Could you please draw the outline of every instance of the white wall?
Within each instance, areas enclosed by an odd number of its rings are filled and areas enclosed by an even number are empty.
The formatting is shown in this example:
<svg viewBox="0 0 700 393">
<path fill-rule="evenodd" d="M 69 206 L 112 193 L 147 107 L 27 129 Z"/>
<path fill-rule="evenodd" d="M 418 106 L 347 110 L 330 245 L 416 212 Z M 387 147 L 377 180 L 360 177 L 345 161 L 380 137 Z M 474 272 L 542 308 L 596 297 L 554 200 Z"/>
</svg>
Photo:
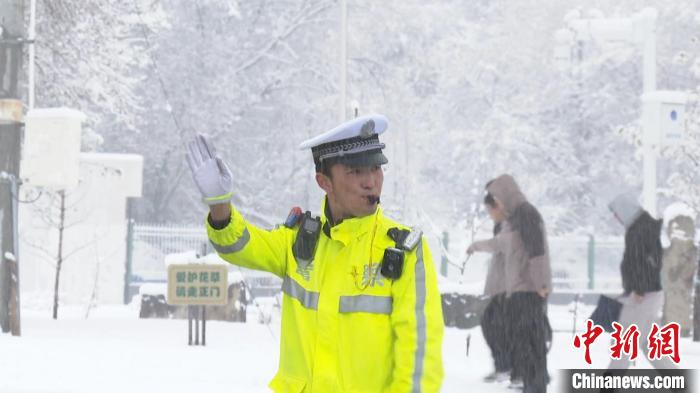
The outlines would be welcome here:
<svg viewBox="0 0 700 393">
<path fill-rule="evenodd" d="M 95 291 L 96 303 L 113 304 L 123 302 L 127 226 L 126 217 L 126 205 L 128 196 L 140 196 L 142 163 L 142 156 L 95 153 L 82 153 L 80 160 L 80 181 L 78 187 L 66 191 L 66 228 L 64 232 L 63 253 L 66 258 L 62 266 L 59 290 L 59 301 L 68 304 L 89 304 Z M 52 302 L 55 274 L 55 262 L 58 246 L 59 201 L 54 192 L 45 192 L 38 200 L 31 204 L 21 204 L 19 221 L 20 241 L 20 282 L 23 305 L 49 306 Z M 36 197 L 37 190 L 23 189 L 24 199 Z"/>
</svg>

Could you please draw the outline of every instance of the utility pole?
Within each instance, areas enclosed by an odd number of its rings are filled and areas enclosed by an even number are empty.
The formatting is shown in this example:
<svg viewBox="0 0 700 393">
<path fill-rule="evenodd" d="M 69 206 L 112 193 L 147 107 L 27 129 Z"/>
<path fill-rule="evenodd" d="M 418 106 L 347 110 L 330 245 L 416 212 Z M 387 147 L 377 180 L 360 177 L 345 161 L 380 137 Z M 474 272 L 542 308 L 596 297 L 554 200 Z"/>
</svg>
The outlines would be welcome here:
<svg viewBox="0 0 700 393">
<path fill-rule="evenodd" d="M 24 37 L 24 0 L 3 0 L 0 4 L 0 327 L 3 333 L 9 332 L 16 337 L 20 335 L 19 268 L 17 221 L 17 205 L 18 195 L 23 108 L 18 89 L 22 55 L 22 46 L 25 42 Z"/>
</svg>

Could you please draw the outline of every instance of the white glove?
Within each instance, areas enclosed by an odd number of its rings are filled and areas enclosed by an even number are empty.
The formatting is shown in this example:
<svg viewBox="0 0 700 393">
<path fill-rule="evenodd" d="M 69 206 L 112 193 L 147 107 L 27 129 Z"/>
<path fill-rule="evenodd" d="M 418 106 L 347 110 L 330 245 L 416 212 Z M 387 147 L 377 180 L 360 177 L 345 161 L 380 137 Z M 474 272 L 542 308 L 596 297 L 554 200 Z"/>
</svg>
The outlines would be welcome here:
<svg viewBox="0 0 700 393">
<path fill-rule="evenodd" d="M 232 195 L 232 173 L 226 164 L 216 153 L 213 147 L 202 134 L 198 134 L 193 141 L 188 143 L 187 162 L 191 171 L 194 180 L 203 198 L 204 203 L 208 205 L 224 204 L 230 202 Z"/>
</svg>

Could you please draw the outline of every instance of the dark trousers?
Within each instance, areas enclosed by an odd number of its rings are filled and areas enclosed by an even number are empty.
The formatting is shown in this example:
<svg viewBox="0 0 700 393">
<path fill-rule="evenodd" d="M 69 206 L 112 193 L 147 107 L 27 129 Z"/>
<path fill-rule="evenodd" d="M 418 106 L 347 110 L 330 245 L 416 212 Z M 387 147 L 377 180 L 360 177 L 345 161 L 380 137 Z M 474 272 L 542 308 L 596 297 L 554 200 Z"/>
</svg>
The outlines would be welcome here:
<svg viewBox="0 0 700 393">
<path fill-rule="evenodd" d="M 534 292 L 514 292 L 507 301 L 507 312 L 511 319 L 508 325 L 510 333 L 511 351 L 513 366 L 513 374 L 522 376 L 524 384 L 524 393 L 546 393 L 547 377 L 547 363 L 546 359 L 547 351 L 546 345 L 548 324 L 545 311 L 546 304 L 544 299 Z"/>
<path fill-rule="evenodd" d="M 509 319 L 506 307 L 506 298 L 504 292 L 492 297 L 486 307 L 482 316 L 481 325 L 483 335 L 491 351 L 494 361 L 496 371 L 500 372 L 511 371 L 511 359 L 508 327 Z"/>
</svg>

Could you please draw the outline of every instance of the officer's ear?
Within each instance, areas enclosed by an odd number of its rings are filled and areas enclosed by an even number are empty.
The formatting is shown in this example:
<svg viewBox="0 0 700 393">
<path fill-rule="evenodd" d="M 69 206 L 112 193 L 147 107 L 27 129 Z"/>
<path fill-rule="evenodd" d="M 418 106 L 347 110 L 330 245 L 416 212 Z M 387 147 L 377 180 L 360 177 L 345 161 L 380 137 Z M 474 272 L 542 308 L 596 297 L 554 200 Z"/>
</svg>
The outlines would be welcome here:
<svg viewBox="0 0 700 393">
<path fill-rule="evenodd" d="M 317 182 L 318 186 L 325 191 L 326 194 L 331 194 L 333 190 L 332 182 L 330 177 L 327 175 L 321 172 L 317 172 L 315 177 Z"/>
</svg>

